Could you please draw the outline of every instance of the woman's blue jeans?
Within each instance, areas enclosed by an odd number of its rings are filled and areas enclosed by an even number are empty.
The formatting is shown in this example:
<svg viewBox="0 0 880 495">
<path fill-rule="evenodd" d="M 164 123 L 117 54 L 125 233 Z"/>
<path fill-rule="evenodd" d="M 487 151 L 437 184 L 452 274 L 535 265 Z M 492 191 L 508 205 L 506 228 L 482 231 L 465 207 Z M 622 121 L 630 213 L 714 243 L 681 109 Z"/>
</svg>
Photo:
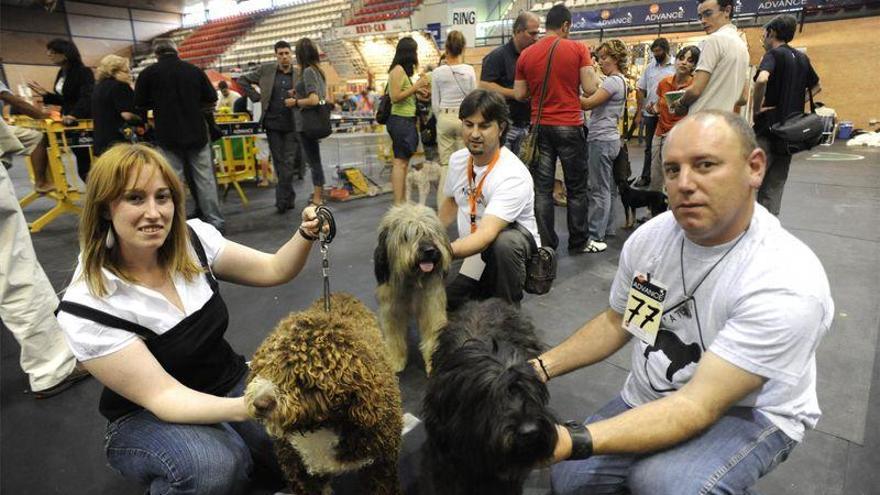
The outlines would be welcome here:
<svg viewBox="0 0 880 495">
<path fill-rule="evenodd" d="M 598 455 L 584 460 L 563 462 L 553 466 L 551 473 L 553 493 L 560 495 L 612 494 L 659 495 L 745 494 L 761 478 L 786 459 L 796 443 L 754 408 L 734 407 L 702 434 L 672 448 L 649 455 Z M 618 415 L 628 410 L 629 406 L 619 396 L 586 420 L 587 424 Z"/>
<path fill-rule="evenodd" d="M 122 417 L 108 425 L 105 442 L 106 455 L 111 467 L 124 477 L 149 487 L 151 495 L 179 495 L 186 494 L 211 495 L 247 493 L 257 466 L 278 480 L 281 487 L 282 475 L 273 452 L 272 441 L 263 428 L 254 421 L 208 425 L 175 424 L 164 422 L 148 411 L 142 410 Z M 226 396 L 237 397 L 243 394 L 244 383 L 244 379 Z"/>
<path fill-rule="evenodd" d="M 613 181 L 613 163 L 619 153 L 621 145 L 619 139 L 600 141 L 591 141 L 587 142 L 588 155 L 589 195 L 588 236 L 590 240 L 604 241 L 608 232 L 613 233 L 614 211 L 618 193 L 617 188 Z"/>
</svg>

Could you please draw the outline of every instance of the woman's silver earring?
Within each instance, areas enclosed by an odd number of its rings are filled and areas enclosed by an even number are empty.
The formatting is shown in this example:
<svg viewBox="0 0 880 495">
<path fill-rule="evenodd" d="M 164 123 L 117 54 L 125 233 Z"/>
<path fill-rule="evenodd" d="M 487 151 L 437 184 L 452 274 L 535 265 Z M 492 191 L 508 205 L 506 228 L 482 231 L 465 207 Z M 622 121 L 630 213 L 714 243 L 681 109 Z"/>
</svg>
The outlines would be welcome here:
<svg viewBox="0 0 880 495">
<path fill-rule="evenodd" d="M 115 236 L 112 228 L 113 227 L 109 228 L 105 239 L 105 245 L 108 250 L 113 249 L 116 243 Z"/>
</svg>

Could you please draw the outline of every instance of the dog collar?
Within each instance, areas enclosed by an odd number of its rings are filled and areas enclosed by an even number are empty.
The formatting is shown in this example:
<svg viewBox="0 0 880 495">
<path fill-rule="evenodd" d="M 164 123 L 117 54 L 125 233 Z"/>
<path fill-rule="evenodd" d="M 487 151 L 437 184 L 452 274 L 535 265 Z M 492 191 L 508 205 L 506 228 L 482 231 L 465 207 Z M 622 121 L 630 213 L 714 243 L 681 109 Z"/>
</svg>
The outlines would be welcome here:
<svg viewBox="0 0 880 495">
<path fill-rule="evenodd" d="M 570 435 L 572 443 L 572 450 L 568 460 L 580 460 L 589 458 L 593 453 L 593 447 L 591 434 L 584 424 L 574 421 L 568 421 L 563 425 L 568 431 Z"/>
</svg>

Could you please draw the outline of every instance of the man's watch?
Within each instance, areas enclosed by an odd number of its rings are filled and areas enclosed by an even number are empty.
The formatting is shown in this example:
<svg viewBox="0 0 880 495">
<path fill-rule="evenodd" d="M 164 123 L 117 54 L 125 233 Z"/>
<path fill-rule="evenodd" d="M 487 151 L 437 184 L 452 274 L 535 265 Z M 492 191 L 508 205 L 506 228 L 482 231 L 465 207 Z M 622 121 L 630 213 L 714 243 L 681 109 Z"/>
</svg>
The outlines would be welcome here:
<svg viewBox="0 0 880 495">
<path fill-rule="evenodd" d="M 593 453 L 593 449 L 592 438 L 586 426 L 576 421 L 568 421 L 562 425 L 568 430 L 572 443 L 572 450 L 568 460 L 580 460 L 589 458 Z"/>
</svg>

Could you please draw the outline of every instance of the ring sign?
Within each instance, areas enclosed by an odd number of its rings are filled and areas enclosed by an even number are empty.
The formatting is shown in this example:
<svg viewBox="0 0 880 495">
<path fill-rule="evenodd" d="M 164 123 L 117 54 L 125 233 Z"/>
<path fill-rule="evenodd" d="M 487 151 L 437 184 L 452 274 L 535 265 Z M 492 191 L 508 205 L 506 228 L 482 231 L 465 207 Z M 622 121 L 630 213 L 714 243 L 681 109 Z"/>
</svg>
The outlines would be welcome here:
<svg viewBox="0 0 880 495">
<path fill-rule="evenodd" d="M 464 35 L 467 45 L 471 47 L 475 46 L 477 15 L 476 9 L 472 7 L 464 8 L 454 9 L 449 12 L 450 20 L 448 30 L 458 30 Z"/>
</svg>

